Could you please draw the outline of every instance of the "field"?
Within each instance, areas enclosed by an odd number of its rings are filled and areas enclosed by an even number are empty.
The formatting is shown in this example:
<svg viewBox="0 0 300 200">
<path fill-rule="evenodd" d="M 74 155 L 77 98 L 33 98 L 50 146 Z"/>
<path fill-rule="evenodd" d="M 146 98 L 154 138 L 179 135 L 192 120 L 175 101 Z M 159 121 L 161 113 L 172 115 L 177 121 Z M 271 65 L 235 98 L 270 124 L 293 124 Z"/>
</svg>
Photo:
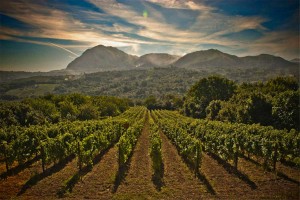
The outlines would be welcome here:
<svg viewBox="0 0 300 200">
<path fill-rule="evenodd" d="M 1 155 L 0 173 L 1 177 L 0 184 L 0 199 L 55 199 L 59 198 L 68 199 L 299 199 L 300 191 L 300 169 L 296 166 L 288 165 L 275 157 L 276 170 L 272 168 L 274 163 L 270 162 L 268 166 L 264 166 L 265 157 L 256 153 L 248 151 L 248 155 L 239 148 L 236 163 L 229 155 L 228 159 L 208 148 L 208 139 L 200 140 L 192 131 L 193 127 L 192 123 L 203 123 L 195 121 L 189 122 L 190 119 L 173 112 L 163 111 L 149 111 L 143 107 L 136 107 L 114 118 L 97 122 L 85 122 L 79 123 L 75 126 L 63 124 L 68 128 L 68 133 L 59 133 L 64 134 L 72 133 L 73 129 L 78 132 L 83 131 L 79 127 L 94 127 L 79 135 L 83 140 L 69 140 L 70 145 L 75 144 L 58 160 L 51 160 L 51 151 L 47 149 L 52 138 L 43 143 L 42 148 L 31 152 L 23 164 L 18 164 L 17 159 L 13 160 L 7 173 L 5 162 L 5 156 Z M 153 161 L 158 155 L 150 156 L 154 147 L 153 138 L 155 132 L 159 142 L 158 151 L 162 157 L 162 175 L 155 181 L 154 177 L 156 173 L 153 166 L 157 161 Z M 102 146 L 97 146 L 96 142 L 102 137 Z M 190 141 L 188 147 L 184 146 L 185 141 Z M 53 139 L 62 136 L 57 134 Z M 279 145 L 284 141 L 278 140 Z M 193 144 L 197 150 L 194 152 Z M 199 143 L 201 148 L 196 148 Z M 112 138 L 110 134 L 116 134 Z M 219 141 L 218 146 L 223 145 Z M 45 157 L 44 151 L 48 152 Z M 89 141 L 93 141 L 90 145 Z"/>
</svg>

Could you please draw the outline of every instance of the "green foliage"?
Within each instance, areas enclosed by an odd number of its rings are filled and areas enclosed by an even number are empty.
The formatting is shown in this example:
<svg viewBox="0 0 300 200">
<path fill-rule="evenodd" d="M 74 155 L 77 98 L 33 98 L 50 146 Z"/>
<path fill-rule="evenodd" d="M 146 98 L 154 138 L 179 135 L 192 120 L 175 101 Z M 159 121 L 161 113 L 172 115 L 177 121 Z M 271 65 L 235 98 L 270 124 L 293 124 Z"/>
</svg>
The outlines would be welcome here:
<svg viewBox="0 0 300 200">
<path fill-rule="evenodd" d="M 73 102 L 68 101 L 64 101 L 59 103 L 59 108 L 61 112 L 61 116 L 64 120 L 65 119 L 72 121 L 76 119 L 78 115 L 79 112 L 77 107 L 73 104 Z"/>
<path fill-rule="evenodd" d="M 286 90 L 296 91 L 299 89 L 299 85 L 297 79 L 293 77 L 288 77 L 281 76 L 268 80 L 264 86 L 264 92 L 271 94 L 273 96 L 283 92 L 288 91 Z"/>
<path fill-rule="evenodd" d="M 58 95 L 49 94 L 39 98 L 31 98 L 18 102 L 0 102 L 0 126 L 7 126 L 18 125 L 25 126 L 50 123 L 56 123 L 67 120 L 71 121 L 78 120 L 87 120 L 96 119 L 109 116 L 115 116 L 120 114 L 127 110 L 132 103 L 130 100 L 113 97 L 100 96 L 96 97 L 92 97 L 80 94 Z"/>
<path fill-rule="evenodd" d="M 299 90 L 297 91 L 286 91 L 282 93 L 280 93 L 273 98 L 273 107 L 272 111 L 274 122 L 274 126 L 281 129 L 285 128 L 290 129 L 295 128 L 293 129 L 299 130 L 299 117 L 300 107 L 299 103 L 300 95 L 299 96 L 300 92 Z"/>
<path fill-rule="evenodd" d="M 153 177 L 154 182 L 157 183 L 161 183 L 162 181 L 164 171 L 163 166 L 162 151 L 161 149 L 162 141 L 159 134 L 159 128 L 154 122 L 152 118 L 152 117 L 149 116 L 149 123 L 151 136 L 150 141 L 151 139 L 150 156 L 152 160 L 152 167 L 154 172 Z"/>
<path fill-rule="evenodd" d="M 220 111 L 222 108 L 222 101 L 220 100 L 214 100 L 209 103 L 209 104 L 206 108 L 206 118 L 212 120 L 216 120 Z"/>
<path fill-rule="evenodd" d="M 90 103 L 88 103 L 81 105 L 78 109 L 79 114 L 78 115 L 78 119 L 81 120 L 86 120 L 97 119 L 99 116 L 98 107 L 97 107 Z"/>
<path fill-rule="evenodd" d="M 157 111 L 157 115 L 164 119 L 165 122 L 171 124 L 176 124 L 176 128 L 192 136 L 193 136 L 201 141 L 205 151 L 215 154 L 227 161 L 234 161 L 235 166 L 237 166 L 238 158 L 242 155 L 246 156 L 253 155 L 264 158 L 266 165 L 271 165 L 275 170 L 276 162 L 280 160 L 291 162 L 299 166 L 298 162 L 300 149 L 300 133 L 292 129 L 289 133 L 287 130 L 277 130 L 269 126 L 263 126 L 256 124 L 251 125 L 235 123 L 227 123 L 216 121 L 199 120 L 182 116 L 175 112 L 167 111 Z M 174 127 L 173 134 L 178 134 Z"/>
<path fill-rule="evenodd" d="M 150 110 L 155 109 L 156 109 L 160 106 L 156 105 L 158 104 L 155 96 L 152 95 L 152 96 L 147 97 L 144 102 L 144 104 L 147 108 L 148 109 Z"/>
<path fill-rule="evenodd" d="M 16 161 L 20 164 L 25 162 L 35 156 L 40 155 L 43 169 L 45 169 L 48 165 L 62 161 L 72 155 L 77 155 L 78 159 L 78 165 L 81 170 L 84 166 L 92 167 L 95 156 L 105 150 L 110 146 L 118 141 L 121 136 L 128 129 L 129 125 L 136 121 L 136 117 L 140 118 L 141 114 L 136 112 L 135 108 L 134 110 L 126 113 L 120 117 L 110 118 L 103 120 L 75 121 L 74 122 L 66 121 L 55 124 L 34 125 L 29 127 L 14 126 L 4 127 L 0 129 L 0 145 L 2 150 L 0 153 L 0 157 L 4 158 L 9 167 Z"/>
<path fill-rule="evenodd" d="M 219 112 L 217 119 L 224 121 L 228 121 L 235 122 L 250 124 L 255 123 L 259 123 L 263 125 L 272 125 L 272 105 L 263 94 L 255 92 L 249 93 L 239 93 L 235 95 L 227 102 L 222 104 L 222 108 Z"/>
<path fill-rule="evenodd" d="M 189 90 L 185 99 L 182 111 L 185 115 L 197 118 L 206 118 L 210 120 L 218 120 L 226 122 L 234 122 L 250 124 L 258 123 L 262 125 L 271 125 L 277 128 L 283 129 L 285 128 L 289 130 L 293 128 L 299 130 L 299 94 L 297 93 L 299 86 L 297 80 L 293 77 L 278 77 L 271 79 L 264 83 L 263 82 L 251 83 L 243 83 L 237 86 L 231 81 L 218 77 L 208 77 L 201 80 L 192 87 Z"/>
<path fill-rule="evenodd" d="M 204 78 L 199 81 L 191 87 L 187 94 L 187 97 L 184 104 L 184 113 L 189 116 L 191 116 L 197 118 L 205 118 L 206 114 L 205 110 L 206 108 L 212 100 L 227 100 L 233 95 L 236 88 L 236 86 L 234 82 L 229 80 L 228 79 L 216 76 L 211 76 L 207 78 Z"/>
<path fill-rule="evenodd" d="M 136 107 L 136 109 L 130 111 L 137 113 L 136 117 L 134 117 L 135 121 L 127 130 L 121 137 L 118 143 L 118 158 L 119 170 L 123 169 L 124 165 L 125 166 L 129 159 L 136 144 L 138 137 L 141 133 L 142 129 L 144 125 L 145 116 L 146 112 L 146 108 L 144 107 Z"/>
<path fill-rule="evenodd" d="M 199 174 L 199 168 L 201 165 L 201 156 L 202 150 L 200 141 L 190 135 L 187 131 L 186 127 L 181 127 L 178 120 L 177 116 L 170 116 L 168 111 L 160 111 L 156 110 L 152 112 L 152 116 L 159 126 L 164 134 L 169 138 L 176 147 L 179 153 L 187 164 L 192 168 L 196 176 L 197 175 Z"/>
</svg>

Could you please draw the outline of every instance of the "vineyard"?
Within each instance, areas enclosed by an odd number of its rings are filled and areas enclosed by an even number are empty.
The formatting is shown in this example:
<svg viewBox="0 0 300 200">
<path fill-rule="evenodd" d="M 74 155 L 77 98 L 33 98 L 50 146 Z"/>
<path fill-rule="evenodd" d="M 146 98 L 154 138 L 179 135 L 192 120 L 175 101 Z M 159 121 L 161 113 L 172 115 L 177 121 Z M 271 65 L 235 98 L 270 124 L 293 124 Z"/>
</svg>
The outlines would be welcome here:
<svg viewBox="0 0 300 200">
<path fill-rule="evenodd" d="M 251 125 L 194 119 L 181 115 L 175 111 L 157 110 L 150 111 L 141 106 L 131 108 L 118 116 L 99 120 L 77 121 L 72 122 L 66 121 L 54 124 L 34 125 L 28 127 L 12 126 L 0 129 L 0 199 L 86 199 L 219 199 L 298 199 L 300 194 L 300 133 L 294 130 L 279 130 L 269 127 L 255 124 Z"/>
</svg>

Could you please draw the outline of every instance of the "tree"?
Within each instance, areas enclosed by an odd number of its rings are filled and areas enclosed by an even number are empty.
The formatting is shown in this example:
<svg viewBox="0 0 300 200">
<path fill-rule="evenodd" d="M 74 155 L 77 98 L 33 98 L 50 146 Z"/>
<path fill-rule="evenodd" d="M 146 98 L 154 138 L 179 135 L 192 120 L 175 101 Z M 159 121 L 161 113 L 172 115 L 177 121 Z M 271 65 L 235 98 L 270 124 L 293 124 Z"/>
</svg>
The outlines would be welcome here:
<svg viewBox="0 0 300 200">
<path fill-rule="evenodd" d="M 44 117 L 44 121 L 47 121 L 51 123 L 56 123 L 59 121 L 60 115 L 60 114 L 55 105 L 55 104 L 48 100 L 40 98 L 35 98 L 37 99 L 28 99 L 24 101 L 24 103 L 30 105 L 33 109 L 36 114 L 37 115 L 42 117 L 43 119 Z"/>
<path fill-rule="evenodd" d="M 277 128 L 281 129 L 285 128 L 290 129 L 295 128 L 293 129 L 299 130 L 299 114 L 300 108 L 299 104 L 300 92 L 299 90 L 297 91 L 288 91 L 281 93 L 274 97 L 273 102 L 273 106 L 272 113 L 274 120 L 274 126 Z"/>
<path fill-rule="evenodd" d="M 211 119 L 209 120 L 213 120 L 217 119 L 217 117 L 219 113 L 219 112 L 222 108 L 222 101 L 220 100 L 214 100 L 209 103 L 209 104 L 206 108 L 206 118 Z"/>
<path fill-rule="evenodd" d="M 78 119 L 81 120 L 87 120 L 96 119 L 100 116 L 99 115 L 98 107 L 95 106 L 90 103 L 88 103 L 81 105 L 78 109 L 79 114 L 78 115 Z"/>
<path fill-rule="evenodd" d="M 297 79 L 293 77 L 277 77 L 273 79 L 271 79 L 268 81 L 266 83 L 264 87 L 264 93 L 272 94 L 270 95 L 273 96 L 274 96 L 278 94 L 279 93 L 287 91 L 287 90 L 296 91 L 299 89 L 299 85 Z"/>
<path fill-rule="evenodd" d="M 147 97 L 144 102 L 144 104 L 149 110 L 156 109 L 158 108 L 157 101 L 156 97 L 152 95 L 148 97 Z"/>
<path fill-rule="evenodd" d="M 187 94 L 186 100 L 184 103 L 184 111 L 186 115 L 198 118 L 205 118 L 206 116 L 206 108 L 212 100 L 228 100 L 234 93 L 236 88 L 236 84 L 232 81 L 228 80 L 228 79 L 217 76 L 211 76 L 207 78 L 204 78 L 199 81 L 191 87 Z M 198 109 L 196 110 L 193 109 Z"/>
<path fill-rule="evenodd" d="M 272 104 L 267 100 L 266 96 L 259 92 L 253 91 L 255 92 L 242 92 L 234 95 L 222 108 L 219 112 L 218 118 L 221 120 L 235 122 L 251 124 L 254 123 L 259 123 L 263 125 L 272 125 Z"/>
<path fill-rule="evenodd" d="M 69 120 L 74 120 L 76 119 L 79 112 L 77 108 L 72 102 L 68 101 L 64 101 L 59 103 L 61 115 L 62 118 Z"/>
</svg>

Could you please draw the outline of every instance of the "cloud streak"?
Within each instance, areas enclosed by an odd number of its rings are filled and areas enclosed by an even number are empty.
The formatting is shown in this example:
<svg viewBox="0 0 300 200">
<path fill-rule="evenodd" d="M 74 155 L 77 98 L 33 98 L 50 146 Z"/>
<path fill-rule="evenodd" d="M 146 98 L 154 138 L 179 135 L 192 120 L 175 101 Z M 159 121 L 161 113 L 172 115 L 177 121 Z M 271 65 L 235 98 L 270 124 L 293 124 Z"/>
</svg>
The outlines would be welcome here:
<svg viewBox="0 0 300 200">
<path fill-rule="evenodd" d="M 121 3 L 116 0 L 85 0 L 100 10 L 90 9 L 80 9 L 75 5 L 65 4 L 62 8 L 54 6 L 54 2 L 48 1 L 19 0 L 13 1 L 4 0 L 1 4 L 0 14 L 13 18 L 31 27 L 27 29 L 5 25 L 1 25 L 0 34 L 0 40 L 10 40 L 38 44 L 60 48 L 73 56 L 78 56 L 77 52 L 82 51 L 87 48 L 100 44 L 130 49 L 131 53 L 141 55 L 145 47 L 148 52 L 166 49 L 170 52 L 176 52 L 182 54 L 203 48 L 207 44 L 227 47 L 227 49 L 236 49 L 235 54 L 240 49 L 244 49 L 244 54 L 272 53 L 292 58 L 300 48 L 295 45 L 299 38 L 299 29 L 293 32 L 272 30 L 265 25 L 273 19 L 259 15 L 230 15 L 212 4 L 208 5 L 206 1 L 180 0 L 153 0 L 125 1 Z M 254 30 L 260 33 L 259 38 L 254 38 L 251 42 L 238 39 L 225 37 L 224 35 L 242 32 L 247 30 Z M 145 10 L 149 13 L 147 19 L 142 15 Z"/>
<path fill-rule="evenodd" d="M 62 49 L 67 52 L 73 55 L 78 57 L 79 55 L 75 53 L 70 50 L 63 47 L 59 45 L 52 43 L 49 42 L 49 44 L 55 47 Z"/>
</svg>

